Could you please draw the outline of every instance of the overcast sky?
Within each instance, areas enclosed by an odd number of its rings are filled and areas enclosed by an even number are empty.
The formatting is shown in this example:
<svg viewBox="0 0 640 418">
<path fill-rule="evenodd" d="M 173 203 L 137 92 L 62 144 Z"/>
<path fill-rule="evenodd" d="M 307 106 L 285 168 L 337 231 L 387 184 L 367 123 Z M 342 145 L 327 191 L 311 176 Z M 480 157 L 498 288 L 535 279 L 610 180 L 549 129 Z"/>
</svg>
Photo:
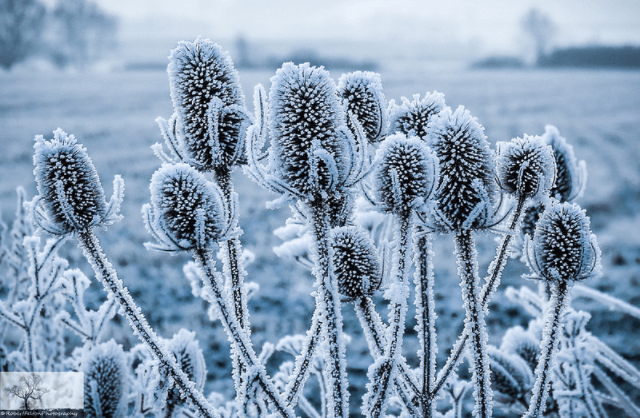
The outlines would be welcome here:
<svg viewBox="0 0 640 418">
<path fill-rule="evenodd" d="M 241 33 L 249 39 L 290 39 L 305 40 L 328 39 L 379 40 L 394 39 L 400 41 L 440 39 L 453 43 L 472 43 L 487 51 L 512 51 L 518 49 L 523 37 L 520 28 L 520 19 L 530 8 L 535 7 L 547 14 L 558 26 L 556 44 L 563 45 L 592 43 L 613 44 L 640 44 L 640 0 L 541 0 L 534 2 L 506 0 L 463 1 L 459 0 L 427 1 L 422 0 L 396 1 L 387 0 L 355 1 L 323 0 L 319 1 L 287 0 L 97 0 L 102 8 L 123 18 L 122 33 L 124 37 L 139 36 L 145 38 L 201 35 L 212 38 L 232 38 Z"/>
</svg>

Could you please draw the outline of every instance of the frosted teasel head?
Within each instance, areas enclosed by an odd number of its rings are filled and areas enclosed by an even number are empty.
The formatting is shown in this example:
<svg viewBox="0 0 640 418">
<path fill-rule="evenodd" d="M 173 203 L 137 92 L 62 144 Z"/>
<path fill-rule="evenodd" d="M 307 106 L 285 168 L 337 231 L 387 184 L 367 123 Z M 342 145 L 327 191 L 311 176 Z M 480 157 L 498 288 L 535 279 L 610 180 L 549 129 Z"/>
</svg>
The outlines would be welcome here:
<svg viewBox="0 0 640 418">
<path fill-rule="evenodd" d="M 554 202 L 546 208 L 538 222 L 533 240 L 525 236 L 525 253 L 528 264 L 533 273 L 529 278 L 544 280 L 550 282 L 573 282 L 600 275 L 600 252 L 595 235 L 591 232 L 589 219 L 584 211 L 576 204 Z"/>
<path fill-rule="evenodd" d="M 498 183 L 503 190 L 520 198 L 531 199 L 540 199 L 549 192 L 555 181 L 555 161 L 552 149 L 538 136 L 524 135 L 524 138 L 515 138 L 508 142 L 501 142 L 497 143 L 498 153 L 496 160 L 496 167 Z"/>
<path fill-rule="evenodd" d="M 561 202 L 569 202 L 581 196 L 586 185 L 586 164 L 583 160 L 578 162 L 574 154 L 573 148 L 559 133 L 555 126 L 547 125 L 545 128 L 545 132 L 542 138 L 546 143 L 552 147 L 557 170 L 556 181 L 550 192 L 551 196 L 557 199 Z"/>
<path fill-rule="evenodd" d="M 416 136 L 424 140 L 428 140 L 428 124 L 432 118 L 445 108 L 445 103 L 444 94 L 435 91 L 432 93 L 427 93 L 421 100 L 419 94 L 414 95 L 412 102 L 403 96 L 401 105 L 396 105 L 394 101 L 391 102 L 389 111 L 390 115 L 390 133 L 402 133 L 408 136 Z"/>
<path fill-rule="evenodd" d="M 108 204 L 96 170 L 85 148 L 74 137 L 57 128 L 52 139 L 47 141 L 40 135 L 35 137 L 34 172 L 39 194 L 32 202 L 32 207 L 34 220 L 39 227 L 47 232 L 57 235 L 64 235 L 88 230 L 95 226 L 107 226 L 121 218 L 118 214 L 123 197 L 124 183 L 119 175 L 114 178 L 114 193 Z"/>
<path fill-rule="evenodd" d="M 178 333 L 173 336 L 171 340 L 166 341 L 166 345 L 169 350 L 175 357 L 177 363 L 190 381 L 194 382 L 196 390 L 202 391 L 206 379 L 207 369 L 202 350 L 199 345 L 195 332 L 192 332 L 185 329 L 181 329 Z M 175 385 L 170 388 L 167 398 L 167 404 L 179 405 L 185 403 L 181 398 L 179 389 Z"/>
<path fill-rule="evenodd" d="M 105 343 L 93 346 L 85 345 L 82 358 L 82 367 L 84 374 L 84 409 L 86 417 L 116 417 L 123 416 L 126 412 L 129 380 L 127 359 L 121 345 L 117 344 L 113 339 Z"/>
<path fill-rule="evenodd" d="M 177 48 L 171 51 L 168 69 L 171 96 L 174 105 L 175 113 L 169 121 L 159 118 L 158 122 L 169 148 L 177 159 L 191 164 L 204 171 L 227 170 L 236 163 L 243 163 L 246 132 L 251 123 L 251 117 L 246 110 L 237 72 L 227 52 L 223 51 L 221 47 L 207 39 L 197 38 L 195 42 L 180 42 Z"/>
<path fill-rule="evenodd" d="M 338 83 L 338 92 L 345 103 L 347 113 L 350 113 L 361 126 L 365 134 L 367 141 L 371 143 L 377 143 L 384 137 L 387 125 L 386 99 L 383 93 L 380 75 L 372 72 L 364 72 L 359 71 L 342 75 Z M 347 124 L 352 133 L 357 137 L 357 131 L 352 121 L 348 117 Z"/>
<path fill-rule="evenodd" d="M 481 229 L 493 226 L 495 215 L 495 207 L 498 199 L 497 186 L 495 182 L 495 158 L 484 133 L 484 129 L 469 112 L 461 106 L 454 112 L 448 107 L 434 117 L 428 125 L 429 135 L 428 141 L 438 157 L 440 170 L 440 179 L 436 194 L 437 208 L 434 215 L 434 222 L 439 229 L 448 232 L 469 229 Z"/>
<path fill-rule="evenodd" d="M 381 285 L 383 274 L 377 253 L 372 241 L 364 231 L 356 227 L 341 227 L 332 231 L 332 245 L 333 253 L 332 258 L 335 274 L 337 278 L 339 293 L 351 300 L 357 299 L 372 295 Z"/>
<path fill-rule="evenodd" d="M 397 214 L 406 213 L 422 204 L 431 197 L 438 180 L 438 160 L 434 152 L 422 141 L 416 137 L 406 138 L 402 133 L 387 137 L 381 145 L 377 152 L 375 165 L 376 169 L 374 173 L 376 198 L 379 206 L 385 211 Z"/>
<path fill-rule="evenodd" d="M 312 67 L 308 63 L 296 65 L 290 62 L 284 64 L 271 80 L 272 84 L 269 97 L 269 127 L 271 143 L 270 155 L 272 173 L 283 186 L 297 196 L 307 199 L 315 192 L 328 192 L 341 187 L 347 175 L 345 154 L 346 144 L 344 113 L 335 85 L 328 72 L 321 67 Z"/>
<path fill-rule="evenodd" d="M 513 403 L 525 398 L 529 394 L 534 382 L 534 376 L 526 361 L 517 355 L 506 353 L 493 346 L 489 346 L 487 351 L 490 359 L 491 375 L 491 383 L 493 387 L 498 393 L 493 395 L 502 403 Z"/>
<path fill-rule="evenodd" d="M 151 194 L 151 205 L 147 204 L 143 205 L 143 216 L 147 229 L 157 240 L 158 244 L 145 243 L 148 248 L 164 251 L 174 251 L 209 248 L 215 242 L 229 238 L 235 226 L 235 220 L 225 205 L 225 201 L 219 188 L 211 182 L 207 181 L 203 175 L 192 167 L 184 163 L 174 164 L 164 164 L 153 174 L 150 186 Z M 235 208 L 231 208 L 231 212 L 235 212 Z"/>
<path fill-rule="evenodd" d="M 528 329 L 526 330 L 519 326 L 508 329 L 503 337 L 500 350 L 508 354 L 516 355 L 523 359 L 529 367 L 530 371 L 534 371 L 538 362 L 540 354 L 540 335 L 536 336 L 532 330 Z"/>
</svg>

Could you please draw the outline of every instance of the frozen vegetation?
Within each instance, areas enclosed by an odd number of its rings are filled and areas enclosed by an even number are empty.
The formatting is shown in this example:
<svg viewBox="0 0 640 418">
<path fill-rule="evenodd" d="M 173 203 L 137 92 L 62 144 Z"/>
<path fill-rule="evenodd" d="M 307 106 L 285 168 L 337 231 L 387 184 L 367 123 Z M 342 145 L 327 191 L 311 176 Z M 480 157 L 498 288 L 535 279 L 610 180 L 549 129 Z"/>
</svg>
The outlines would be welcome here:
<svg viewBox="0 0 640 418">
<path fill-rule="evenodd" d="M 610 143 L 595 152 L 595 186 L 589 199 L 587 166 L 562 129 L 525 119 L 504 121 L 497 92 L 479 90 L 470 107 L 449 105 L 438 91 L 389 102 L 379 73 L 346 73 L 336 80 L 322 67 L 285 62 L 270 80 L 270 88 L 255 85 L 251 110 L 230 56 L 218 45 L 200 37 L 194 42 L 180 42 L 168 58 L 169 92 L 147 97 L 123 95 L 133 85 L 114 85 L 118 109 L 108 123 L 89 120 L 92 142 L 59 129 L 35 138 L 34 153 L 3 136 L 3 194 L 10 195 L 7 174 L 35 174 L 35 186 L 24 180 L 30 193 L 18 187 L 16 215 L 1 229 L 0 364 L 1 371 L 84 371 L 85 412 L 88 416 L 327 417 L 453 417 L 472 416 L 572 417 L 640 416 L 638 354 L 635 329 L 606 329 L 616 322 L 636 328 L 640 319 L 638 304 L 640 242 L 628 232 L 639 225 L 636 210 L 640 177 L 635 159 L 638 144 L 627 140 L 628 150 L 612 154 Z M 515 114 L 536 114 L 556 98 L 516 90 Z M 609 109 L 611 117 L 592 121 L 603 131 L 608 120 L 618 129 L 640 133 L 640 127 L 629 109 Z M 52 118 L 35 98 L 7 98 L 12 91 L 4 84 L 3 112 L 12 113 L 24 106 Z M 148 103 L 164 100 L 158 128 L 136 119 Z M 493 143 L 470 109 L 481 108 L 504 140 Z M 59 118 L 61 125 L 83 115 L 81 106 L 72 104 L 77 87 L 61 105 L 70 113 Z M 609 157 L 620 175 L 613 178 L 597 163 Z M 393 79 L 393 92 L 405 87 L 414 73 Z M 102 187 L 115 172 L 111 197 Z M 639 77 L 624 75 L 638 89 Z M 601 112 L 585 104 L 585 112 Z M 85 86 L 99 92 L 105 86 Z"/>
</svg>

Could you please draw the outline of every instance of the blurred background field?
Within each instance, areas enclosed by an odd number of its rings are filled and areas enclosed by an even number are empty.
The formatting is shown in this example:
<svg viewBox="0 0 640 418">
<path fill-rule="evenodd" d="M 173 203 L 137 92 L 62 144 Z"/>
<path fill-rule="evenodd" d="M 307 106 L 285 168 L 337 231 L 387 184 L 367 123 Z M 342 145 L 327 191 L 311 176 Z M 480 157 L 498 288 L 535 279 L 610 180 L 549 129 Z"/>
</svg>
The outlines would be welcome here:
<svg viewBox="0 0 640 418">
<path fill-rule="evenodd" d="M 631 69 L 556 67 L 540 66 L 523 54 L 520 66 L 474 66 L 480 59 L 472 38 L 457 41 L 448 53 L 446 46 L 428 49 L 423 40 L 413 42 L 405 35 L 396 42 L 363 39 L 267 40 L 238 33 L 215 38 L 216 31 L 195 24 L 192 30 L 170 30 L 162 38 L 120 36 L 119 48 L 82 69 L 71 66 L 56 68 L 38 58 L 20 63 L 8 71 L 0 71 L 0 209 L 5 223 L 13 219 L 16 186 L 24 186 L 30 199 L 36 193 L 32 170 L 33 136 L 40 134 L 48 138 L 57 127 L 75 135 L 86 147 L 109 195 L 114 174 L 121 174 L 125 181 L 124 220 L 98 233 L 107 254 L 151 322 L 165 338 L 184 327 L 197 331 L 210 374 L 207 389 L 229 394 L 232 389 L 228 343 L 220 325 L 207 319 L 207 307 L 193 295 L 181 267 L 189 258 L 147 251 L 142 244 L 151 239 L 142 224 L 141 206 L 149 200 L 149 179 L 160 163 L 149 147 L 162 139 L 155 120 L 159 115 L 167 119 L 172 112 L 166 68 L 168 51 L 181 39 L 193 40 L 198 33 L 219 43 L 233 54 L 250 110 L 254 85 L 260 83 L 269 90 L 270 80 L 284 58 L 326 65 L 336 81 L 343 72 L 370 68 L 380 73 L 387 101 L 435 90 L 444 93 L 449 107 L 465 106 L 479 120 L 492 144 L 526 134 L 541 135 L 547 124 L 555 125 L 573 146 L 577 158 L 587 161 L 588 177 L 585 195 L 577 202 L 586 209 L 603 252 L 604 276 L 587 284 L 640 307 L 640 93 L 640 71 Z M 276 343 L 281 336 L 306 332 L 313 308 L 311 274 L 289 260 L 278 259 L 271 249 L 281 242 L 271 231 L 285 224 L 289 209 L 267 210 L 264 203 L 277 197 L 259 188 L 238 170 L 234 177 L 240 200 L 243 246 L 255 254 L 255 261 L 247 267 L 249 281 L 258 282 L 261 291 L 249 302 L 254 343 L 258 351 L 265 341 Z M 435 239 L 439 353 L 441 361 L 461 329 L 463 314 L 450 237 Z M 593 315 L 589 329 L 630 360 L 640 362 L 639 322 L 581 298 L 574 305 L 589 308 Z M 511 260 L 488 318 L 491 343 L 498 345 L 505 328 L 514 324 L 526 325 L 529 319 L 525 312 L 508 302 L 503 293 L 507 286 L 533 285 L 519 278 L 527 270 L 518 260 Z M 367 366 L 372 362 L 351 307 L 344 305 L 346 331 L 353 337 L 348 349 L 351 383 L 362 392 Z M 122 319 L 117 318 L 108 335 L 127 347 L 138 342 Z M 488 235 L 479 237 L 481 271 L 485 271 L 495 250 L 494 236 Z M 409 313 L 405 352 L 411 365 L 416 363 L 417 338 L 412 334 L 413 313 Z M 73 266 L 91 272 L 72 240 L 62 250 Z M 89 302 L 94 308 L 103 297 L 99 284 L 94 281 Z M 268 366 L 275 368 L 284 357 L 275 356 Z M 171 21 L 149 18 L 157 25 Z M 131 32 L 131 22 L 120 27 Z M 490 56 L 491 48 L 482 49 Z"/>
</svg>

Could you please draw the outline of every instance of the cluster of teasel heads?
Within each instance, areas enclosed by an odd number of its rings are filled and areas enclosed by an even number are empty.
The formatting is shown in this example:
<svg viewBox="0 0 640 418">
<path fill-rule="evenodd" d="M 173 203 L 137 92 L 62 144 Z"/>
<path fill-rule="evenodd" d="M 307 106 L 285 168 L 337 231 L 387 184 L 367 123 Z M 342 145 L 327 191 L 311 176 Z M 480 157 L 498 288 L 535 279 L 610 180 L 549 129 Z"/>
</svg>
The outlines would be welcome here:
<svg viewBox="0 0 640 418">
<path fill-rule="evenodd" d="M 577 196 L 583 184 L 583 166 L 577 166 L 571 149 L 552 127 L 541 137 L 529 136 L 498 144 L 498 156 L 491 150 L 482 126 L 463 106 L 454 111 L 445 105 L 443 94 L 433 93 L 387 106 L 378 74 L 357 72 L 342 76 L 337 85 L 323 68 L 286 63 L 275 74 L 268 97 L 262 86 L 255 87 L 255 116 L 247 112 L 238 76 L 228 55 L 217 44 L 198 38 L 194 43 L 183 42 L 171 53 L 168 71 L 175 114 L 168 120 L 158 119 L 170 155 L 158 143 L 152 148 L 164 163 L 151 180 L 151 203 L 142 210 L 147 228 L 157 241 L 147 246 L 162 251 L 191 251 L 196 263 L 192 272 L 202 281 L 202 296 L 213 304 L 232 341 L 237 407 L 254 414 L 266 407 L 277 416 L 293 416 L 316 351 L 321 342 L 329 355 L 323 365 L 327 392 L 326 414 L 333 417 L 347 417 L 349 409 L 341 302 L 353 301 L 373 357 L 362 413 L 372 417 L 384 416 L 392 394 L 398 394 L 404 409 L 414 416 L 435 416 L 436 399 L 451 378 L 467 345 L 475 399 L 474 416 L 491 417 L 493 400 L 489 364 L 500 364 L 501 357 L 488 351 L 485 317 L 489 298 L 496 289 L 509 252 L 510 239 L 518 234 L 521 220 L 526 233 L 524 253 L 535 278 L 547 282 L 552 290 L 547 315 L 549 324 L 541 342 L 528 416 L 542 416 L 549 387 L 549 375 L 571 283 L 599 273 L 599 251 L 584 211 L 566 202 Z M 281 194 L 312 237 L 310 251 L 317 288 L 313 322 L 283 390 L 278 390 L 251 346 L 237 220 L 237 203 L 229 175 L 238 164 L 263 187 Z M 153 332 L 106 259 L 91 229 L 116 221 L 123 188 L 122 179 L 115 178 L 113 198 L 107 204 L 97 173 L 84 148 L 59 129 L 52 140 L 36 139 L 34 163 L 39 195 L 33 202 L 34 219 L 43 230 L 56 235 L 76 235 L 106 289 L 113 294 L 162 370 L 172 378 L 178 391 L 168 395 L 175 404 L 180 392 L 201 415 L 218 416 L 191 380 L 194 376 Z M 442 371 L 436 373 L 436 344 L 431 233 L 453 234 L 466 313 L 465 328 Z M 416 311 L 420 341 L 420 370 L 411 370 L 401 353 L 411 270 L 415 271 Z M 360 190 L 373 209 L 390 215 L 393 242 L 374 241 L 358 223 L 354 200 Z M 484 286 L 480 281 L 473 232 L 492 229 L 504 235 Z M 379 316 L 370 296 L 384 284 L 389 305 L 388 324 Z M 222 246 L 223 273 L 215 271 L 214 244 Z M 503 194 L 513 197 L 512 210 L 504 214 Z M 392 257 L 379 257 L 377 246 L 392 248 Z M 499 228 L 508 217 L 508 228 Z"/>
</svg>

